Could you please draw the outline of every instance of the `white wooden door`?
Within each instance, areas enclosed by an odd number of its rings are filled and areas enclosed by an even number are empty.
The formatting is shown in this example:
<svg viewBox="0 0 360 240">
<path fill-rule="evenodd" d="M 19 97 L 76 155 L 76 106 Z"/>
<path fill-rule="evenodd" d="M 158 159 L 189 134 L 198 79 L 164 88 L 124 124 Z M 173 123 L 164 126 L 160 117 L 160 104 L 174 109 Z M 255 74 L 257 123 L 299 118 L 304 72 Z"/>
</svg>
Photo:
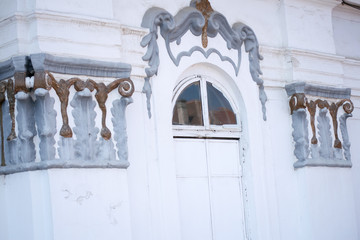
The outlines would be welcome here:
<svg viewBox="0 0 360 240">
<path fill-rule="evenodd" d="M 177 181 L 181 222 L 182 240 L 240 240 L 245 239 L 245 232 L 244 213 L 242 196 L 241 175 L 241 167 L 239 159 L 239 140 L 230 139 L 186 138 L 178 138 L 174 137 L 174 142 L 176 159 Z"/>
</svg>

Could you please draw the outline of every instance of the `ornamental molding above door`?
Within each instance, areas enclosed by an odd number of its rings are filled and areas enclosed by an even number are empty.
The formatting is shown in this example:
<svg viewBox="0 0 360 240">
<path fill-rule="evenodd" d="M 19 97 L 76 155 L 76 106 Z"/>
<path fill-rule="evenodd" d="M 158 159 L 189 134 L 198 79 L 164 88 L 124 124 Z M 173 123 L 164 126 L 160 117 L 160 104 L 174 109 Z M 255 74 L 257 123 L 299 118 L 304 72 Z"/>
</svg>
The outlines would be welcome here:
<svg viewBox="0 0 360 240">
<path fill-rule="evenodd" d="M 181 60 L 185 56 L 190 56 L 195 52 L 201 52 L 206 59 L 213 54 L 218 55 L 222 61 L 229 62 L 233 67 L 236 75 L 238 75 L 241 62 L 241 49 L 244 43 L 245 51 L 248 52 L 250 73 L 254 82 L 259 86 L 259 99 L 262 105 L 263 119 L 266 120 L 266 109 L 265 104 L 267 97 L 264 90 L 263 81 L 260 77 L 262 73 L 260 69 L 260 61 L 262 57 L 259 52 L 259 45 L 254 31 L 248 26 L 242 23 L 238 22 L 230 26 L 225 16 L 213 10 L 208 0 L 192 0 L 189 7 L 182 8 L 174 17 L 166 10 L 155 7 L 148 9 L 144 15 L 141 26 L 149 29 L 149 33 L 142 38 L 141 47 L 147 47 L 147 51 L 143 58 L 144 61 L 148 61 L 149 67 L 145 69 L 146 75 L 143 91 L 146 93 L 147 99 L 149 118 L 151 115 L 150 106 L 151 88 L 149 79 L 158 73 L 158 68 L 160 64 L 159 53 L 159 48 L 157 42 L 158 36 L 157 31 L 159 26 L 161 36 L 164 38 L 167 51 L 174 64 L 178 66 Z M 181 45 L 181 38 L 189 31 L 196 36 L 201 36 L 202 47 L 198 46 L 194 46 L 188 50 L 182 51 L 176 55 L 174 54 L 170 44 L 174 42 L 178 45 Z M 224 55 L 221 51 L 215 48 L 211 48 L 207 49 L 208 39 L 216 37 L 219 34 L 226 43 L 227 49 L 237 51 L 237 56 L 235 59 Z"/>
</svg>

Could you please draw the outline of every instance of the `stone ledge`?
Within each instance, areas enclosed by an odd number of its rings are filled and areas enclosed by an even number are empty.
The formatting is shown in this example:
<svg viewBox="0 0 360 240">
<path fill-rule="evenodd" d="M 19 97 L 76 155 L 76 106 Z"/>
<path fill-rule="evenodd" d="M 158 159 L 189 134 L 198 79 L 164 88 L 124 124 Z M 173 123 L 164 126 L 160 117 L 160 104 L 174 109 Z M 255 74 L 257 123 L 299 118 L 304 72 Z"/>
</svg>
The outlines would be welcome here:
<svg viewBox="0 0 360 240">
<path fill-rule="evenodd" d="M 346 160 L 330 159 L 326 159 L 320 158 L 318 159 L 307 159 L 304 161 L 299 161 L 295 162 L 293 166 L 294 166 L 295 169 L 300 168 L 307 166 L 318 167 L 342 167 L 351 168 L 352 166 L 352 165 L 351 161 Z"/>
<path fill-rule="evenodd" d="M 54 56 L 49 54 L 43 53 L 38 54 L 30 54 L 31 61 L 35 71 L 47 71 L 65 74 L 70 74 L 101 77 L 107 77 L 124 78 L 130 76 L 131 69 L 131 65 L 123 63 L 113 62 L 108 62 L 85 59 L 65 57 Z"/>
<path fill-rule="evenodd" d="M 26 56 L 16 56 L 3 62 L 0 62 L 0 80 L 8 79 L 9 78 L 13 77 L 16 72 L 26 72 L 26 66 L 25 68 L 26 60 Z"/>
<path fill-rule="evenodd" d="M 125 78 L 130 77 L 131 69 L 131 65 L 126 63 L 101 61 L 80 58 L 64 57 L 56 56 L 45 53 L 39 53 L 28 56 L 17 56 L 3 62 L 0 62 L 0 81 L 12 77 L 17 72 L 26 72 L 26 60 L 27 58 L 31 59 L 31 63 L 35 71 L 46 71 L 63 74 L 92 76 L 99 77 L 104 77 Z"/>
<path fill-rule="evenodd" d="M 121 161 L 117 160 L 113 161 L 75 161 L 52 160 L 48 160 L 50 161 L 38 162 L 24 163 L 16 165 L 0 167 L 0 175 L 5 175 L 22 172 L 30 171 L 43 170 L 57 168 L 61 169 L 78 168 L 114 168 L 127 169 L 130 165 L 128 161 Z"/>
<path fill-rule="evenodd" d="M 289 84 L 285 86 L 286 91 L 289 97 L 296 93 L 303 93 L 309 95 L 323 97 L 327 98 L 344 99 L 350 99 L 351 93 L 351 89 L 349 88 L 338 88 L 326 86 L 318 86 L 310 84 L 303 82 L 299 82 L 295 83 Z"/>
</svg>

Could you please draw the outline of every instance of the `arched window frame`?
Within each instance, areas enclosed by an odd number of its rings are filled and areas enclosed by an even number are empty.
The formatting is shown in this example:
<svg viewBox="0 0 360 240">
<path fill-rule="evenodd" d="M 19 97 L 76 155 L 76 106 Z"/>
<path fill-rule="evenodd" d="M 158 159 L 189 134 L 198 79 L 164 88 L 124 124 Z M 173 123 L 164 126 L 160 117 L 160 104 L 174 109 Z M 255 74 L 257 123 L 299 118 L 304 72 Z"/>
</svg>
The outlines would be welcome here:
<svg viewBox="0 0 360 240">
<path fill-rule="evenodd" d="M 173 93 L 174 92 L 172 100 L 172 112 L 175 106 L 176 101 L 184 89 L 190 85 L 195 82 L 200 81 L 200 85 L 202 108 L 203 126 L 181 125 L 173 125 L 173 137 L 182 137 L 205 138 L 227 138 L 238 139 L 240 138 L 241 130 L 240 112 L 231 94 L 221 82 L 209 76 L 205 75 L 192 75 L 185 78 L 178 83 L 174 89 Z M 212 83 L 215 88 L 221 92 L 228 101 L 236 117 L 236 124 L 214 125 L 210 124 L 209 117 L 208 103 L 207 94 L 206 82 Z"/>
</svg>

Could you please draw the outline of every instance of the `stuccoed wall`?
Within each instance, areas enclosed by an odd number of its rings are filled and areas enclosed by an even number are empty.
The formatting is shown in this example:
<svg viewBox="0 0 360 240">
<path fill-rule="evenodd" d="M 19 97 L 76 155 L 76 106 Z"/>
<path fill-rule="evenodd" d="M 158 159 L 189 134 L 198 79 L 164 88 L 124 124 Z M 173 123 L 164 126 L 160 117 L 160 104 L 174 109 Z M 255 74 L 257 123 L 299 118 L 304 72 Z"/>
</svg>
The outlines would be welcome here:
<svg viewBox="0 0 360 240">
<path fill-rule="evenodd" d="M 1 176 L 1 207 L 8 209 L 0 217 L 0 228 L 8 239 L 24 239 L 16 229 L 21 226 L 36 237 L 39 222 L 53 225 L 53 232 L 46 232 L 42 239 L 52 236 L 56 239 L 69 239 L 69 235 L 81 237 L 81 230 L 95 231 L 116 228 L 109 222 L 112 216 L 104 216 L 104 225 L 93 227 L 95 215 L 109 214 L 109 208 L 124 200 L 124 212 L 117 212 L 118 216 L 126 226 L 120 224 L 106 239 L 124 238 L 137 240 L 148 239 L 180 239 L 180 234 L 171 123 L 173 90 L 177 82 L 187 75 L 197 71 L 208 72 L 216 76 L 232 79 L 241 94 L 246 115 L 243 120 L 244 134 L 241 140 L 246 149 L 244 181 L 247 188 L 247 232 L 249 239 L 360 239 L 360 174 L 360 89 L 359 12 L 340 5 L 339 1 L 329 0 L 239 1 L 229 0 L 211 0 L 212 8 L 225 16 L 230 24 L 241 21 L 253 29 L 260 44 L 260 51 L 264 58 L 261 65 L 267 97 L 267 121 L 263 122 L 257 87 L 250 77 L 247 55 L 243 53 L 240 74 L 236 76 L 232 67 L 215 56 L 206 59 L 200 54 L 195 53 L 191 58 L 183 58 L 178 68 L 171 62 L 161 36 L 158 40 L 160 57 L 159 75 L 152 79 L 153 94 L 151 99 L 152 119 L 148 118 L 145 94 L 141 93 L 146 64 L 141 58 L 147 50 L 140 47 L 140 40 L 148 31 L 140 27 L 143 15 L 151 7 L 161 7 L 174 15 L 182 8 L 188 6 L 190 1 L 94 1 L 17 0 L 13 1 L 2 1 L 0 6 L 0 61 L 4 61 L 15 55 L 23 55 L 42 52 L 60 56 L 129 63 L 132 67 L 131 77 L 135 84 L 134 102 L 127 109 L 127 124 L 130 167 L 126 170 L 91 170 L 87 169 L 53 170 L 44 173 L 36 172 Z M 351 88 L 354 106 L 353 117 L 348 120 L 350 142 L 353 168 L 306 167 L 294 170 L 293 164 L 295 160 L 290 111 L 285 88 L 286 84 L 299 81 L 326 86 Z M 65 184 L 82 196 L 92 189 L 99 191 L 87 200 L 93 200 L 92 205 L 65 203 Z M 15 218 L 11 209 L 19 209 L 17 205 L 23 206 L 24 224 L 12 225 L 20 219 Z M 182 48 L 188 49 L 194 45 L 193 38 L 185 36 Z M 61 225 L 69 219 L 72 212 L 78 213 L 73 225 Z M 95 196 L 102 198 L 108 196 L 109 201 L 95 202 Z M 224 44 L 218 36 L 212 43 L 216 46 Z M 42 191 L 37 190 L 39 184 L 45 184 Z M 34 207 L 44 211 L 41 217 Z M 58 110 L 57 127 L 61 125 Z M 34 187 L 29 187 L 29 179 L 34 183 Z M 23 199 L 18 205 L 13 199 Z M 97 239 L 94 234 L 86 239 Z M 87 214 L 82 212 L 85 206 L 88 210 Z M 98 111 L 97 123 L 101 122 Z M 70 115 L 70 126 L 74 125 Z"/>
<path fill-rule="evenodd" d="M 129 209 L 127 175 L 126 170 L 120 169 L 108 169 L 103 171 L 96 169 L 52 169 L 51 170 L 24 172 L 1 177 L 1 202 L 3 213 L 1 220 L 2 239 L 29 239 L 33 240 L 60 239 L 113 239 L 119 235 L 124 239 L 131 239 L 131 230 Z"/>
</svg>

